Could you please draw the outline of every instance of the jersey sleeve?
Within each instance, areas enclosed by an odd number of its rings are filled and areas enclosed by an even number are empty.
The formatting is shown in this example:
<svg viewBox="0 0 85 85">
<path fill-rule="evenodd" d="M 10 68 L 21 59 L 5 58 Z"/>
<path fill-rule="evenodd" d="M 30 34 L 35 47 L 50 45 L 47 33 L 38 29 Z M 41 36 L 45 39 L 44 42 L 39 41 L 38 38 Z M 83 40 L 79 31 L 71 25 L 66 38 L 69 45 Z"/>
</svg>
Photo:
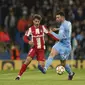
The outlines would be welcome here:
<svg viewBox="0 0 85 85">
<path fill-rule="evenodd" d="M 54 36 L 50 33 L 48 31 L 46 27 L 46 26 L 43 25 L 42 28 L 43 26 L 44 33 L 45 33 L 50 36 L 50 37 L 56 41 L 60 40 Z"/>
<path fill-rule="evenodd" d="M 60 40 L 67 38 L 66 37 L 64 32 L 64 28 L 65 27 L 61 26 L 59 32 L 59 34 L 57 34 L 53 32 L 51 34 Z"/>
<path fill-rule="evenodd" d="M 28 37 L 24 35 L 23 38 L 24 42 L 27 43 L 29 42 Z"/>
<path fill-rule="evenodd" d="M 23 37 L 24 42 L 27 43 L 29 42 L 28 38 L 31 33 L 31 28 L 29 28 L 29 31 L 28 29 Z"/>
<path fill-rule="evenodd" d="M 72 24 L 70 22 L 68 25 L 69 29 L 69 33 L 68 37 L 71 38 L 72 28 Z"/>
<path fill-rule="evenodd" d="M 48 31 L 47 29 L 46 26 L 42 25 L 44 33 L 46 33 L 47 35 Z"/>
<path fill-rule="evenodd" d="M 29 36 L 31 33 L 31 28 L 30 28 L 25 32 L 25 36 Z"/>
</svg>

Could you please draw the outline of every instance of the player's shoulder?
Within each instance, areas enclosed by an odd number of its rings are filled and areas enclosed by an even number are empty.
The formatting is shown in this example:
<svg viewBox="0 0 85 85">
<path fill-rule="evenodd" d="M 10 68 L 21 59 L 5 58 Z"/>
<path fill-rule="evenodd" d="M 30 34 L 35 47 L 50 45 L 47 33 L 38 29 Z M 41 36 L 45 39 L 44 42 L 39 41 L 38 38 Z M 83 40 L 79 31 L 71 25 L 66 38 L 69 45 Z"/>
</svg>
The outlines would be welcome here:
<svg viewBox="0 0 85 85">
<path fill-rule="evenodd" d="M 61 28 L 63 28 L 67 30 L 70 26 L 71 28 L 71 22 L 66 20 L 65 20 L 61 26 Z"/>
<path fill-rule="evenodd" d="M 31 28 L 30 26 L 27 30 L 31 29 Z"/>
<path fill-rule="evenodd" d="M 45 25 L 41 25 L 39 26 L 45 27 Z"/>
<path fill-rule="evenodd" d="M 32 30 L 32 27 L 33 26 L 29 27 L 26 31 L 27 32 Z"/>
<path fill-rule="evenodd" d="M 65 21 L 63 25 L 66 27 L 70 26 L 71 24 L 71 22 L 66 20 Z"/>
<path fill-rule="evenodd" d="M 66 20 L 67 25 L 68 24 L 71 24 L 71 22 Z"/>
<path fill-rule="evenodd" d="M 31 26 L 27 29 L 31 29 L 30 30 L 35 28 L 35 26 L 33 25 Z"/>
<path fill-rule="evenodd" d="M 40 25 L 43 29 L 48 28 L 44 25 Z"/>
</svg>

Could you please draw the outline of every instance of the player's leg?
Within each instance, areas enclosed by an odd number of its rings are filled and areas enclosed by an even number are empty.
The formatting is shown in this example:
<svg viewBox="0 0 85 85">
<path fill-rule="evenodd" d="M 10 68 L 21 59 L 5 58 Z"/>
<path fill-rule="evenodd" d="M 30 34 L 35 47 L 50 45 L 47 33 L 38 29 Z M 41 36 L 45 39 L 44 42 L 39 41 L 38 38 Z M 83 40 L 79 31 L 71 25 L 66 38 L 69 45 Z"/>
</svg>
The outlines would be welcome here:
<svg viewBox="0 0 85 85">
<path fill-rule="evenodd" d="M 66 60 L 64 60 L 62 61 L 61 59 L 61 65 L 65 67 L 65 69 L 69 75 L 68 76 L 68 80 L 72 80 L 75 73 L 74 73 L 69 65 L 70 64 L 66 64 Z"/>
<path fill-rule="evenodd" d="M 60 47 L 60 43 L 57 43 L 52 47 L 51 52 L 47 60 L 46 61 L 44 69 L 46 71 L 48 68 L 52 63 L 54 57 L 58 55 L 59 55 Z"/>
<path fill-rule="evenodd" d="M 27 67 L 30 63 L 32 59 L 30 56 L 27 56 L 26 60 L 25 61 L 20 70 L 16 79 L 17 80 L 19 80 L 22 75 L 26 70 Z"/>
<path fill-rule="evenodd" d="M 72 80 L 72 79 L 74 75 L 74 73 L 71 68 L 69 64 L 66 64 L 66 61 L 70 53 L 70 52 L 69 48 L 63 47 L 61 50 L 60 55 L 61 65 L 65 67 L 65 69 L 69 75 L 68 79 L 71 80 Z"/>
<path fill-rule="evenodd" d="M 45 74 L 47 72 L 44 72 L 43 68 L 44 70 L 45 61 L 38 61 L 38 68 L 41 72 Z"/>
<path fill-rule="evenodd" d="M 33 56 L 34 58 L 35 53 L 35 49 L 32 48 L 29 52 L 27 57 L 19 72 L 17 78 L 16 76 L 16 80 L 19 80 L 22 75 L 26 70 L 27 66 L 29 65 L 32 60 Z"/>
<path fill-rule="evenodd" d="M 41 50 L 37 50 L 36 54 L 37 54 L 38 66 L 38 68 L 40 71 L 43 70 L 45 63 L 45 52 L 44 51 L 46 50 L 42 49 L 39 49 Z"/>
<path fill-rule="evenodd" d="M 54 47 L 53 49 L 52 47 L 51 52 L 47 60 L 46 59 L 45 67 L 44 67 L 46 71 L 51 64 L 52 64 L 53 59 L 57 54 L 58 56 L 58 52 L 57 49 L 56 51 Z"/>
<path fill-rule="evenodd" d="M 68 74 L 72 75 L 73 73 L 70 66 L 68 65 L 70 64 L 66 64 L 66 60 L 61 60 L 61 65 L 65 67 L 65 71 L 66 70 Z"/>
<path fill-rule="evenodd" d="M 56 43 L 52 48 L 49 56 L 47 60 L 46 61 L 44 69 L 42 67 L 41 71 L 42 73 L 46 73 L 46 72 L 48 68 L 52 63 L 53 59 L 57 54 L 58 56 L 58 50 L 56 50 L 56 47 L 58 49 L 58 43 Z"/>
</svg>

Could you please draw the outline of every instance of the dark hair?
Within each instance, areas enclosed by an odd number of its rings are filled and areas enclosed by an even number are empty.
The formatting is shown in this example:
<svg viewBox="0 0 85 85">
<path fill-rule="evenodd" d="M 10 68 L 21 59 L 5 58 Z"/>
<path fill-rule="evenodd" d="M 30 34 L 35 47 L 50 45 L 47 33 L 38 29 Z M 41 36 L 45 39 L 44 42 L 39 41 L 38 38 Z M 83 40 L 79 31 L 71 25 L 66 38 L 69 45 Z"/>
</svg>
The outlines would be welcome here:
<svg viewBox="0 0 85 85">
<path fill-rule="evenodd" d="M 34 14 L 33 19 L 33 20 L 36 19 L 40 20 L 41 22 L 42 18 L 39 14 Z"/>
<path fill-rule="evenodd" d="M 64 16 L 65 18 L 65 16 L 64 12 L 60 11 L 55 14 L 57 15 Z"/>
</svg>

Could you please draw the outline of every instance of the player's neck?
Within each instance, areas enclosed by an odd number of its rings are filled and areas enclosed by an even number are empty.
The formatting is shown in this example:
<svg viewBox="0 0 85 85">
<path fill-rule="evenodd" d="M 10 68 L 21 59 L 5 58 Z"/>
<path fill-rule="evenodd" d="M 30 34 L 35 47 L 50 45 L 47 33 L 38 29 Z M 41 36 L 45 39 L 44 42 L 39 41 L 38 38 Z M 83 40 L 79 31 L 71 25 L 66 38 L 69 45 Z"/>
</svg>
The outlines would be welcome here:
<svg viewBox="0 0 85 85">
<path fill-rule="evenodd" d="M 61 23 L 63 23 L 65 20 L 65 18 L 64 18 Z"/>
<path fill-rule="evenodd" d="M 38 26 L 34 25 L 34 26 L 36 29 L 39 28 L 39 24 Z"/>
</svg>

